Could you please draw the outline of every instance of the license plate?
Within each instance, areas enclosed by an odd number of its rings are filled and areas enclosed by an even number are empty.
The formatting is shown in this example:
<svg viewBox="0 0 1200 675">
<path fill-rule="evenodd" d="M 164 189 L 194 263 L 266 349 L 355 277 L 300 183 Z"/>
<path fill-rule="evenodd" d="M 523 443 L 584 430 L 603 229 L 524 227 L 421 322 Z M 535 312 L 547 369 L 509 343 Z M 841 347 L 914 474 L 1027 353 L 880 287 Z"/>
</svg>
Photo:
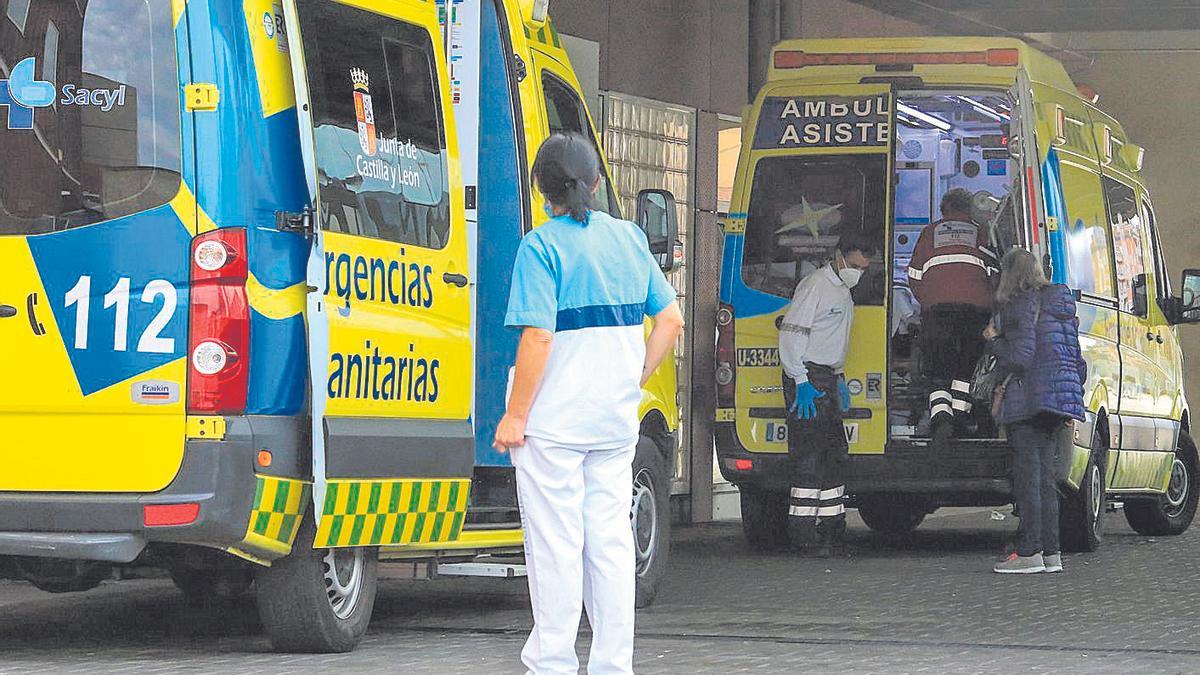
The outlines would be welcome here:
<svg viewBox="0 0 1200 675">
<path fill-rule="evenodd" d="M 737 365 L 740 367 L 776 367 L 780 366 L 779 351 L 777 348 L 742 348 L 737 350 Z"/>
</svg>

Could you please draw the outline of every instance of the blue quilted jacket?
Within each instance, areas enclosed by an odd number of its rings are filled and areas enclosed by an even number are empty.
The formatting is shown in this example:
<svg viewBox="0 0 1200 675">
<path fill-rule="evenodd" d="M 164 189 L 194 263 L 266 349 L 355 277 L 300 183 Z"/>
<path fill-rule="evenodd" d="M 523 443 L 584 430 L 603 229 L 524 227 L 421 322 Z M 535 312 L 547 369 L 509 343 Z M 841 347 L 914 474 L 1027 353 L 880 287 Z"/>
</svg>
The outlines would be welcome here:
<svg viewBox="0 0 1200 675">
<path fill-rule="evenodd" d="M 1004 424 L 1027 420 L 1044 411 L 1083 421 L 1085 414 L 1083 385 L 1087 377 L 1087 367 L 1081 353 L 1074 295 L 1065 285 L 1051 285 L 1039 291 L 1030 291 L 1017 296 L 1000 309 L 998 324 L 999 335 L 994 346 L 998 359 L 998 367 L 1012 375 L 1005 393 L 998 422 Z"/>
</svg>

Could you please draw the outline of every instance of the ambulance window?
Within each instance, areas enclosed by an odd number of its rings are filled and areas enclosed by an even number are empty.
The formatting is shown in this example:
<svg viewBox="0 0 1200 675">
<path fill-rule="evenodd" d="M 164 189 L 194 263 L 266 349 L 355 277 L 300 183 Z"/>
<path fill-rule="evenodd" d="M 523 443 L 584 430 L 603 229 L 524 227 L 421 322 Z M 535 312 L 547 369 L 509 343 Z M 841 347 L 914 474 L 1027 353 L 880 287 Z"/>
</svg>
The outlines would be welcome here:
<svg viewBox="0 0 1200 675">
<path fill-rule="evenodd" d="M 745 283 L 751 287 L 781 297 L 790 297 L 801 279 L 820 268 L 833 256 L 836 244 L 843 234 L 854 232 L 866 233 L 879 246 L 872 269 L 855 290 L 856 304 L 883 305 L 886 272 L 880 262 L 886 249 L 884 241 L 886 157 L 841 155 L 816 157 L 769 157 L 757 162 L 752 184 L 746 230 L 742 274 Z"/>
<path fill-rule="evenodd" d="M 0 175 L 0 235 L 40 234 L 71 229 L 144 211 L 166 204 L 179 190 L 181 163 L 179 92 L 171 3 L 142 0 L 93 0 L 69 11 L 29 11 L 29 2 L 8 2 L 7 20 L 0 19 L 0 156 L 5 160 Z M 26 95 L 19 104 L 11 95 L 14 81 L 20 83 Z"/>
<path fill-rule="evenodd" d="M 1134 190 L 1130 187 L 1105 176 L 1103 180 L 1111 230 L 1112 228 L 1117 281 L 1117 295 L 1121 310 L 1130 312 L 1145 305 L 1138 302 L 1145 300 L 1137 296 L 1146 292 L 1144 237 L 1143 227 Z"/>
<path fill-rule="evenodd" d="M 1153 252 L 1153 265 L 1155 270 L 1156 284 L 1156 296 L 1160 298 L 1170 298 L 1172 294 L 1170 275 L 1161 246 L 1160 237 L 1153 209 L 1148 200 L 1143 200 L 1142 204 L 1147 222 L 1148 230 L 1150 234 Z"/>
<path fill-rule="evenodd" d="M 446 246 L 450 233 L 450 219 L 447 156 L 432 38 L 425 29 L 401 22 L 382 19 L 376 14 L 331 3 L 313 3 L 300 15 L 310 89 L 323 228 L 333 231 L 437 249 Z M 348 41 L 347 35 L 360 36 Z"/>
<path fill-rule="evenodd" d="M 581 99 L 568 85 L 547 72 L 542 75 L 548 126 L 551 133 L 576 133 L 590 140 L 595 148 L 595 136 Z M 620 213 L 615 194 L 606 173 L 594 199 L 596 204 L 606 209 L 609 214 L 619 217 Z"/>
<path fill-rule="evenodd" d="M 1112 299 L 1116 297 L 1113 275 L 1113 261 L 1110 232 L 1107 214 L 1104 209 L 1104 198 L 1099 176 L 1086 168 L 1063 161 L 1060 169 L 1066 212 L 1065 224 L 1068 286 L 1096 296 Z"/>
<path fill-rule="evenodd" d="M 18 30 L 24 33 L 26 24 L 30 10 L 31 0 L 9 0 L 6 10 L 6 16 L 16 26 Z"/>
</svg>

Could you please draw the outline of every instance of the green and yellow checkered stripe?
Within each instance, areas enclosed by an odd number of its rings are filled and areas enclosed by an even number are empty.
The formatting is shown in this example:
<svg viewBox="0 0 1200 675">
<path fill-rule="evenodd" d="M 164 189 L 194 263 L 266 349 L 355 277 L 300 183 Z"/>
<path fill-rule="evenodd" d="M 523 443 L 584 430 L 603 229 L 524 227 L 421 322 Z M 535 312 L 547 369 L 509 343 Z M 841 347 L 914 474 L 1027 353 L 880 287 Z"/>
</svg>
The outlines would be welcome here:
<svg viewBox="0 0 1200 675">
<path fill-rule="evenodd" d="M 533 40 L 546 46 L 558 49 L 562 49 L 560 38 L 556 30 L 551 22 L 547 20 L 545 25 L 537 31 L 531 31 L 527 25 L 524 29 L 525 37 Z"/>
<path fill-rule="evenodd" d="M 308 500 L 310 485 L 304 481 L 257 474 L 255 494 L 247 532 L 242 542 L 230 550 L 240 555 L 247 554 L 257 557 L 261 556 L 269 559 L 286 555 L 291 551 Z"/>
<path fill-rule="evenodd" d="M 394 545 L 450 541 L 458 538 L 464 521 L 470 486 L 470 479 L 420 479 L 348 480 L 332 479 L 328 483 L 314 548 L 332 547 Z"/>
</svg>

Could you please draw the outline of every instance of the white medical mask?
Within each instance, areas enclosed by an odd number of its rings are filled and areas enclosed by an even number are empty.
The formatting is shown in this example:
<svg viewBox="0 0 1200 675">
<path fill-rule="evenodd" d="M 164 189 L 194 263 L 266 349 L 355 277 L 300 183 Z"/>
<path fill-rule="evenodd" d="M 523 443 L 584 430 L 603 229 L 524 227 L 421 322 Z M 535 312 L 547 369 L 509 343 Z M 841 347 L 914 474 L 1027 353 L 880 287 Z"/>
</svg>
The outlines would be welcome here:
<svg viewBox="0 0 1200 675">
<path fill-rule="evenodd" d="M 854 288 L 860 280 L 863 273 L 863 271 L 859 269 L 850 267 L 846 267 L 838 271 L 838 274 L 842 281 L 850 288 Z"/>
<path fill-rule="evenodd" d="M 845 259 L 844 255 L 839 250 L 838 256 L 841 260 L 842 268 L 838 270 L 838 275 L 848 288 L 854 288 L 861 279 L 863 271 L 849 266 Z"/>
</svg>

